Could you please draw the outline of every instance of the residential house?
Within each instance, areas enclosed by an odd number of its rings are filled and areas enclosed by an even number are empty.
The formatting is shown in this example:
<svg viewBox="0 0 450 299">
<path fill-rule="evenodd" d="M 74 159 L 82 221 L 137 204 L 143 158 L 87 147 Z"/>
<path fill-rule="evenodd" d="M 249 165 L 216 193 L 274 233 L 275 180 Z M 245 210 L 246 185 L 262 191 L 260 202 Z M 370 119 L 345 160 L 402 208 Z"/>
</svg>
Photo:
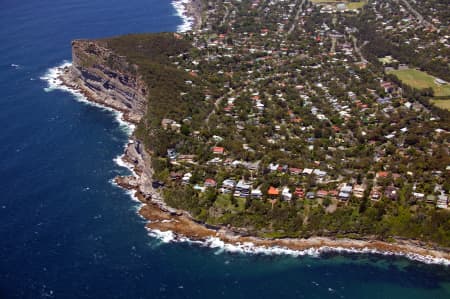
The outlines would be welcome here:
<svg viewBox="0 0 450 299">
<path fill-rule="evenodd" d="M 214 154 L 223 155 L 224 153 L 224 148 L 222 147 L 213 147 L 212 151 Z"/>
<path fill-rule="evenodd" d="M 437 208 L 446 208 L 444 209 L 448 208 L 448 196 L 444 195 L 446 194 L 440 194 L 442 195 L 438 195 L 438 197 L 436 205 Z"/>
<path fill-rule="evenodd" d="M 384 194 L 386 198 L 393 200 L 397 200 L 399 196 L 398 188 L 397 188 L 393 186 L 390 186 L 386 187 Z"/>
<path fill-rule="evenodd" d="M 283 200 L 290 201 L 292 198 L 292 194 L 287 186 L 285 186 L 282 191 L 282 198 Z"/>
<path fill-rule="evenodd" d="M 207 178 L 204 183 L 205 188 L 206 187 L 215 188 L 217 184 L 215 180 L 211 178 Z"/>
<path fill-rule="evenodd" d="M 364 197 L 365 189 L 366 191 L 366 186 L 362 185 L 355 185 L 353 189 L 353 195 L 357 198 L 362 198 Z"/>
<path fill-rule="evenodd" d="M 259 188 L 255 188 L 257 189 L 253 189 L 251 192 L 251 196 L 252 198 L 256 198 L 258 199 L 262 198 L 262 194 L 263 196 L 261 189 Z"/>
<path fill-rule="evenodd" d="M 307 192 L 306 197 L 308 199 L 315 199 L 315 192 L 311 191 L 309 192 Z"/>
<path fill-rule="evenodd" d="M 311 175 L 313 173 L 313 169 L 307 168 L 303 169 L 303 170 L 302 174 L 305 175 Z"/>
<path fill-rule="evenodd" d="M 278 198 L 280 194 L 279 189 L 274 187 L 270 186 L 267 192 L 268 196 L 272 198 Z"/>
<path fill-rule="evenodd" d="M 370 200 L 377 201 L 381 199 L 381 194 L 380 187 L 373 187 L 370 193 L 370 197 L 372 199 Z"/>
<path fill-rule="evenodd" d="M 189 183 L 192 176 L 192 173 L 188 172 L 187 174 L 186 172 L 182 178 L 182 182 L 183 184 L 187 184 Z"/>
<path fill-rule="evenodd" d="M 322 198 L 324 198 L 328 196 L 328 191 L 326 190 L 318 190 L 316 193 L 317 197 Z"/>
<path fill-rule="evenodd" d="M 353 188 L 352 186 L 347 184 L 343 184 L 340 188 L 339 190 L 339 194 L 338 196 L 340 200 L 346 200 L 350 199 Z"/>
<path fill-rule="evenodd" d="M 180 180 L 183 176 L 183 174 L 179 172 L 177 172 L 172 171 L 169 175 L 171 180 L 176 181 Z"/>
<path fill-rule="evenodd" d="M 270 163 L 268 169 L 269 167 L 270 172 L 273 172 L 278 170 L 279 164 L 274 163 Z"/>
<path fill-rule="evenodd" d="M 290 169 L 289 167 L 289 172 L 293 175 L 300 175 L 302 173 L 302 169 L 298 168 L 291 167 Z"/>
<path fill-rule="evenodd" d="M 247 197 L 250 195 L 251 189 L 251 184 L 240 179 L 236 186 L 234 196 L 239 197 Z"/>
<path fill-rule="evenodd" d="M 225 179 L 222 183 L 222 188 L 220 190 L 221 193 L 232 193 L 234 189 L 236 184 L 235 180 L 231 179 Z"/>
<path fill-rule="evenodd" d="M 174 160 L 176 159 L 178 155 L 175 149 L 171 148 L 169 149 L 167 149 L 167 156 L 170 160 Z"/>
<path fill-rule="evenodd" d="M 294 192 L 294 195 L 298 198 L 304 198 L 305 194 L 303 189 L 301 188 L 299 188 L 297 187 Z"/>
</svg>

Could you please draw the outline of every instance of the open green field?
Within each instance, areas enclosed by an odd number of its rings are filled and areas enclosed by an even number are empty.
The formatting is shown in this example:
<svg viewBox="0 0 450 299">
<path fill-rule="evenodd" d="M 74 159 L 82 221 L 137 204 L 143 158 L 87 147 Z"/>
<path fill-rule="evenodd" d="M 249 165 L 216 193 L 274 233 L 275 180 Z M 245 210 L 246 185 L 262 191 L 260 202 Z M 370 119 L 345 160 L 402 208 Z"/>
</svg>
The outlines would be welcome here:
<svg viewBox="0 0 450 299">
<path fill-rule="evenodd" d="M 445 99 L 447 100 L 432 100 L 432 103 L 438 107 L 442 109 L 446 109 L 446 110 L 450 111 L 450 99 Z"/>
<path fill-rule="evenodd" d="M 338 3 L 343 1 L 335 0 L 311 0 L 311 2 L 316 3 Z"/>
<path fill-rule="evenodd" d="M 311 2 L 319 4 L 330 4 L 345 3 L 347 7 L 347 9 L 351 9 L 351 10 L 355 9 L 359 9 L 363 7 L 367 2 L 367 0 L 357 1 L 359 2 L 353 2 L 342 0 L 311 0 Z"/>
<path fill-rule="evenodd" d="M 347 8 L 351 10 L 357 9 L 361 9 L 363 6 L 367 4 L 367 1 L 361 1 L 357 2 L 348 2 L 347 4 Z"/>
<path fill-rule="evenodd" d="M 436 78 L 424 72 L 414 69 L 407 69 L 405 70 L 394 70 L 389 72 L 389 74 L 393 74 L 397 76 L 402 82 L 412 87 L 417 89 L 432 88 L 434 92 L 434 96 L 439 97 L 450 97 L 450 84 L 445 84 L 441 85 L 434 82 Z"/>
</svg>

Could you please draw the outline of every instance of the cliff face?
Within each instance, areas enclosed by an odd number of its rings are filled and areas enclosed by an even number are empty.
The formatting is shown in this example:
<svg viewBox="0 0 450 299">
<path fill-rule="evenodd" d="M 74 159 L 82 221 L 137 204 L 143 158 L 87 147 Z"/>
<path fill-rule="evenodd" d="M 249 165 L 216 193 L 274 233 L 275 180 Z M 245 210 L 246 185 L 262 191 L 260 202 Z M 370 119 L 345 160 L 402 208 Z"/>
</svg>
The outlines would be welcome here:
<svg viewBox="0 0 450 299">
<path fill-rule="evenodd" d="M 117 54 L 106 46 L 105 41 L 74 40 L 72 44 L 72 65 L 65 70 L 61 78 L 66 85 L 84 93 L 87 99 L 123 112 L 126 120 L 137 124 L 146 112 L 148 91 L 147 86 L 138 74 L 136 66 L 129 63 L 124 57 Z M 151 158 L 141 142 L 134 139 L 127 146 L 122 159 L 130 165 L 136 175 L 117 177 L 116 181 L 122 186 L 134 189 L 145 198 L 152 197 L 154 191 L 151 184 L 153 172 L 150 162 Z"/>
<path fill-rule="evenodd" d="M 147 88 L 145 84 L 138 74 L 137 67 L 128 63 L 125 58 L 116 54 L 105 46 L 101 41 L 76 40 L 72 42 L 72 57 L 73 63 L 71 67 L 66 69 L 62 79 L 65 84 L 83 92 L 91 100 L 96 102 L 124 112 L 124 118 L 129 121 L 134 123 L 138 123 L 146 111 L 147 97 Z"/>
</svg>

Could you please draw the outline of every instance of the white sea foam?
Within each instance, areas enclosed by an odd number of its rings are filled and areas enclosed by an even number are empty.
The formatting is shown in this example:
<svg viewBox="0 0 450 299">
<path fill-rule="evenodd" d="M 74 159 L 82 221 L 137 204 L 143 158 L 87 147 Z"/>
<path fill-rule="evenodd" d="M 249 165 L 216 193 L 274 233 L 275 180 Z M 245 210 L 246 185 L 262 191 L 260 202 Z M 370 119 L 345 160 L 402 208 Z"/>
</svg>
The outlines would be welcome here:
<svg viewBox="0 0 450 299">
<path fill-rule="evenodd" d="M 387 251 L 381 251 L 376 249 L 364 248 L 349 248 L 324 246 L 317 248 L 311 248 L 303 250 L 294 250 L 287 248 L 276 246 L 271 247 L 254 245 L 253 243 L 249 242 L 234 244 L 227 243 L 216 237 L 211 237 L 203 241 L 191 240 L 185 237 L 180 237 L 170 231 L 164 232 L 157 230 L 148 229 L 149 235 L 160 240 L 164 243 L 177 242 L 184 242 L 194 244 L 198 244 L 201 246 L 210 248 L 216 250 L 215 254 L 220 254 L 223 252 L 245 254 L 270 255 L 287 255 L 295 257 L 305 256 L 318 257 L 326 253 L 341 253 L 364 254 L 374 254 L 386 256 L 402 256 L 412 260 L 428 264 L 438 264 L 448 266 L 450 266 L 450 260 L 443 258 L 439 258 L 426 255 L 421 255 L 413 253 L 403 253 Z"/>
<path fill-rule="evenodd" d="M 176 11 L 176 15 L 182 18 L 183 23 L 177 27 L 177 32 L 185 32 L 191 30 L 193 25 L 194 19 L 193 17 L 187 15 L 186 5 L 191 0 L 177 0 L 172 2 L 172 4 Z"/>
<path fill-rule="evenodd" d="M 134 170 L 134 165 L 124 160 L 125 155 L 123 154 L 122 154 L 113 159 L 113 160 L 117 165 L 121 167 L 126 168 L 130 171 L 135 178 L 137 178 L 138 177 L 135 171 Z M 129 140 L 129 142 L 125 145 L 124 150 L 125 150 L 128 144 L 131 140 Z"/>
<path fill-rule="evenodd" d="M 157 238 L 164 243 L 169 243 L 175 241 L 175 235 L 172 231 L 168 231 L 164 232 L 159 230 L 154 229 L 156 230 L 149 230 L 149 235 L 153 237 Z"/>
<path fill-rule="evenodd" d="M 333 247 L 325 246 L 317 248 L 311 248 L 304 250 L 296 250 L 275 246 L 271 247 L 261 246 L 257 246 L 250 242 L 234 244 L 227 243 L 216 237 L 211 237 L 203 241 L 193 240 L 186 237 L 180 236 L 171 231 L 164 232 L 159 230 L 148 229 L 149 235 L 160 240 L 164 243 L 179 242 L 185 242 L 215 249 L 217 254 L 224 252 L 247 254 L 274 255 L 288 255 L 296 257 L 303 256 L 319 257 L 323 253 L 346 253 L 369 254 L 376 254 L 386 256 L 403 256 L 411 260 L 417 261 L 429 264 L 438 264 L 450 266 L 450 260 L 443 258 L 439 258 L 427 255 L 421 255 L 413 253 L 404 253 L 385 251 L 367 248 L 360 249 L 354 248 Z M 62 65 L 49 69 L 45 75 L 39 78 L 48 82 L 48 87 L 44 89 L 47 92 L 59 90 L 71 93 L 77 101 L 113 112 L 121 126 L 125 128 L 127 133 L 131 134 L 134 129 L 133 125 L 123 120 L 122 113 L 111 108 L 95 103 L 88 101 L 86 97 L 78 91 L 63 85 L 59 78 L 65 67 L 69 67 L 71 63 L 66 61 Z M 123 160 L 123 154 L 114 159 L 117 165 L 127 168 L 136 176 L 132 165 Z M 143 205 L 135 195 L 133 190 L 127 190 L 127 193 L 133 201 L 139 203 L 136 207 L 136 213 L 142 217 L 138 212 Z M 174 1 L 173 4 L 179 14 L 185 13 L 185 9 L 182 4 L 188 0 Z M 184 22 L 180 27 L 187 23 L 186 18 Z M 116 185 L 113 179 L 111 182 Z"/>
<path fill-rule="evenodd" d="M 96 103 L 90 101 L 79 91 L 64 85 L 60 77 L 63 73 L 65 68 L 70 67 L 72 63 L 65 61 L 60 65 L 49 69 L 40 79 L 46 81 L 48 85 L 44 90 L 47 92 L 58 90 L 70 93 L 77 101 L 87 105 L 90 105 L 114 113 L 115 119 L 123 130 L 130 136 L 135 129 L 135 125 L 128 122 L 123 119 L 123 113 L 112 108 Z M 122 154 L 114 159 L 114 162 L 119 166 L 129 169 L 133 176 L 137 177 L 133 165 L 124 160 L 124 155 Z M 142 216 L 138 213 L 143 205 L 135 195 L 134 190 L 127 190 L 126 192 L 137 205 L 135 206 L 136 214 L 142 218 Z M 116 186 L 117 185 L 112 178 L 111 183 Z M 125 147 L 131 142 L 131 138 L 125 145 Z"/>
<path fill-rule="evenodd" d="M 115 116 L 115 120 L 119 123 L 120 127 L 129 135 L 134 131 L 135 125 L 128 122 L 123 119 L 123 113 L 112 108 L 96 103 L 90 101 L 79 91 L 69 87 L 65 86 L 60 78 L 60 76 L 64 73 L 64 69 L 71 66 L 71 63 L 65 60 L 61 65 L 48 69 L 46 73 L 39 79 L 46 81 L 48 85 L 43 91 L 50 92 L 58 90 L 70 93 L 76 100 L 82 103 L 100 108 L 100 109 L 112 112 Z"/>
</svg>

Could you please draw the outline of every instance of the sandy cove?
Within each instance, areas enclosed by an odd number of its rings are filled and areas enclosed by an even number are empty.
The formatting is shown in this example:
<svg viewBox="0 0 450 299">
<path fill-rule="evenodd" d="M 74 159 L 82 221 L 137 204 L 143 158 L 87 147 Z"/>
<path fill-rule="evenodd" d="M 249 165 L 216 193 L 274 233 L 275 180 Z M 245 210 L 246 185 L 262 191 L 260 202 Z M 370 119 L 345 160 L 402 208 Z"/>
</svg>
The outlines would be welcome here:
<svg viewBox="0 0 450 299">
<path fill-rule="evenodd" d="M 165 204 L 160 193 L 152 187 L 152 179 L 153 171 L 150 164 L 151 156 L 144 148 L 141 142 L 132 137 L 124 152 L 122 159 L 132 171 L 134 175 L 116 177 L 115 182 L 124 189 L 134 190 L 134 196 L 143 203 L 139 213 L 143 217 L 148 220 L 147 228 L 151 231 L 160 232 L 169 232 L 175 235 L 175 240 L 208 241 L 212 238 L 219 239 L 228 245 L 260 248 L 259 252 L 273 248 L 281 249 L 288 253 L 292 251 L 300 252 L 309 250 L 324 251 L 337 251 L 384 254 L 389 255 L 400 255 L 424 262 L 450 265 L 450 250 L 446 248 L 439 248 L 434 245 L 412 240 L 403 240 L 397 239 L 394 244 L 370 238 L 363 240 L 323 237 L 311 237 L 307 239 L 267 239 L 241 235 L 235 231 L 239 230 L 225 227 L 214 229 L 209 228 L 205 225 L 195 221 L 188 212 L 171 208 Z M 130 112 L 111 102 L 101 95 L 95 93 L 81 82 L 73 83 L 68 69 L 63 69 L 59 78 L 65 86 L 82 93 L 89 101 L 112 108 L 122 113 L 122 118 L 129 123 L 137 124 L 139 116 L 130 114 Z"/>
</svg>

